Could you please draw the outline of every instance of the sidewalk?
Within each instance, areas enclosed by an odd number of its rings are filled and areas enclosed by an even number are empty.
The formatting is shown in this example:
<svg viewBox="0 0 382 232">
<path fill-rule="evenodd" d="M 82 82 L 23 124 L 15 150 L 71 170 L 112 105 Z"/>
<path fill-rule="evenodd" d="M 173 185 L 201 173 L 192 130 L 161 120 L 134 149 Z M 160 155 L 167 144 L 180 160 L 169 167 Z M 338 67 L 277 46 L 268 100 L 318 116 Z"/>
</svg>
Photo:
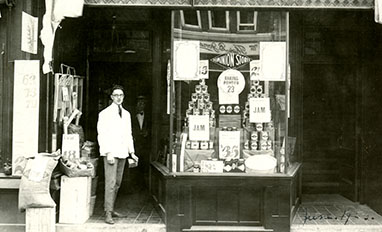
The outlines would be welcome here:
<svg viewBox="0 0 382 232">
<path fill-rule="evenodd" d="M 292 223 L 291 232 L 316 232 L 320 231 L 327 232 L 382 232 L 382 216 L 371 210 L 368 206 L 353 202 L 337 194 L 310 194 L 308 195 L 303 195 L 303 200 L 301 206 L 300 206 Z"/>
</svg>

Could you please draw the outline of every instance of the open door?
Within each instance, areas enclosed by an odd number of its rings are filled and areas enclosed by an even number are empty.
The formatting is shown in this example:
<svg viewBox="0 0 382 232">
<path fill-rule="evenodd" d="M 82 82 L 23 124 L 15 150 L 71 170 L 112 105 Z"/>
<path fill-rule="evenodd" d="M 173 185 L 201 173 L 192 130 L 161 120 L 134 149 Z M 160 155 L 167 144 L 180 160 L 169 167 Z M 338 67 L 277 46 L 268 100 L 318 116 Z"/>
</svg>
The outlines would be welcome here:
<svg viewBox="0 0 382 232">
<path fill-rule="evenodd" d="M 342 75 L 341 84 L 338 88 L 340 99 L 338 99 L 341 103 L 341 110 L 339 111 L 341 114 L 341 118 L 340 137 L 338 138 L 339 168 L 339 188 L 341 195 L 353 201 L 358 201 L 358 184 L 357 180 L 359 173 L 357 162 L 358 162 L 359 152 L 358 133 L 357 129 L 359 108 L 359 97 L 360 87 L 357 80 L 356 71 L 353 67 L 354 65 L 349 64 L 344 66 L 339 71 Z"/>
<path fill-rule="evenodd" d="M 357 103 L 355 71 L 352 64 L 304 64 L 304 70 L 303 123 L 304 127 L 303 134 L 303 146 L 304 151 L 303 160 L 304 164 L 303 169 L 303 193 L 326 194 L 340 194 L 354 201 L 357 199 L 356 188 L 356 178 L 357 174 L 356 165 L 357 150 L 356 135 L 356 107 Z"/>
</svg>

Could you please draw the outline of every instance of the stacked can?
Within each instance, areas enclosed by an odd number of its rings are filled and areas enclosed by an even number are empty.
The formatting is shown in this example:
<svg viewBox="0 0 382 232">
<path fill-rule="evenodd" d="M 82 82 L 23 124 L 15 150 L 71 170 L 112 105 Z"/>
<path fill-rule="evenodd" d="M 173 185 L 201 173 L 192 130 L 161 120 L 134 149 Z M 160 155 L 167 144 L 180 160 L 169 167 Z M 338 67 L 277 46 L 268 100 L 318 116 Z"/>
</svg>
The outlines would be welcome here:
<svg viewBox="0 0 382 232">
<path fill-rule="evenodd" d="M 219 113 L 222 114 L 240 114 L 241 110 L 240 106 L 238 104 L 234 104 L 232 105 L 220 105 L 219 108 Z"/>
<path fill-rule="evenodd" d="M 208 92 L 208 87 L 205 82 L 205 80 L 201 80 L 199 84 L 195 85 L 195 92 L 191 94 L 191 99 L 188 103 L 188 108 L 186 111 L 186 116 L 184 125 L 188 127 L 189 115 L 209 115 L 209 127 L 215 127 L 216 125 L 215 111 L 213 109 L 213 104 L 210 99 L 210 95 Z M 204 150 L 213 149 L 213 141 L 206 140 L 204 141 L 190 141 L 189 139 L 186 143 L 186 149 L 200 150 Z"/>
</svg>

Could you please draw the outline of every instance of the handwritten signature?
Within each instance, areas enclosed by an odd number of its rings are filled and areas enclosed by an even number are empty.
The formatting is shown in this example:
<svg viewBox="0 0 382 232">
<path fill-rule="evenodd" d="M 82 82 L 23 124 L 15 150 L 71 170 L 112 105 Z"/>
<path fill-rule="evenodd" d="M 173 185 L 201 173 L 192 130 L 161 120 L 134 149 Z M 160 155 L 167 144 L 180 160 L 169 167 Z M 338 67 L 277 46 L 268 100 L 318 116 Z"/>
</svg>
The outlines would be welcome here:
<svg viewBox="0 0 382 232">
<path fill-rule="evenodd" d="M 307 210 L 308 209 L 304 208 L 305 213 L 303 217 L 303 224 L 307 224 L 305 223 L 309 221 L 326 220 L 335 220 L 344 221 L 344 225 L 347 225 L 350 219 L 352 218 L 359 219 L 367 221 L 370 220 L 374 220 L 374 217 L 370 217 L 369 215 L 364 216 L 360 216 L 357 214 L 353 214 L 349 211 L 348 210 L 344 210 L 341 216 L 328 215 L 322 214 L 313 215 L 309 215 Z"/>
</svg>

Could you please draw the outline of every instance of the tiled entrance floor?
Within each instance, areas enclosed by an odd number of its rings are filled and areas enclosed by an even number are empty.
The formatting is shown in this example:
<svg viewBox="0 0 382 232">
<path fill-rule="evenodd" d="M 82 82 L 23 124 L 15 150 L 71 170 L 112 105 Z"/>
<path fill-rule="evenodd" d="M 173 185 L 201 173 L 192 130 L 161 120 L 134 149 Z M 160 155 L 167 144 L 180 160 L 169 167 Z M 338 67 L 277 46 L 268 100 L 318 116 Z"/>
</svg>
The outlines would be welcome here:
<svg viewBox="0 0 382 232">
<path fill-rule="evenodd" d="M 77 225 L 57 224 L 56 226 L 57 232 L 102 232 L 109 231 L 118 232 L 122 231 L 127 232 L 166 232 L 166 226 L 153 206 L 152 201 L 147 191 L 144 190 L 136 193 L 120 193 L 115 204 L 115 210 L 126 215 L 126 218 L 114 218 L 115 224 L 113 225 L 106 224 L 104 221 L 103 196 L 99 195 L 97 196 L 93 215 L 90 218 L 85 224 Z"/>
<path fill-rule="evenodd" d="M 332 231 L 339 232 L 370 232 L 382 232 L 382 216 L 373 211 L 368 206 L 353 202 L 337 194 L 312 194 L 310 195 L 303 195 L 302 202 L 293 220 L 291 228 L 291 232 L 300 232 L 323 231 L 328 232 Z"/>
<path fill-rule="evenodd" d="M 152 204 L 150 197 L 146 190 L 144 190 L 139 192 L 127 194 L 121 193 L 118 197 L 115 206 L 116 211 L 128 216 L 125 218 L 115 219 L 115 224 L 125 223 L 142 224 L 140 223 L 153 224 L 163 224 L 162 220 Z M 93 215 L 86 223 L 104 223 L 104 215 L 103 202 L 104 200 L 102 195 L 98 196 L 97 195 L 95 207 Z"/>
</svg>

